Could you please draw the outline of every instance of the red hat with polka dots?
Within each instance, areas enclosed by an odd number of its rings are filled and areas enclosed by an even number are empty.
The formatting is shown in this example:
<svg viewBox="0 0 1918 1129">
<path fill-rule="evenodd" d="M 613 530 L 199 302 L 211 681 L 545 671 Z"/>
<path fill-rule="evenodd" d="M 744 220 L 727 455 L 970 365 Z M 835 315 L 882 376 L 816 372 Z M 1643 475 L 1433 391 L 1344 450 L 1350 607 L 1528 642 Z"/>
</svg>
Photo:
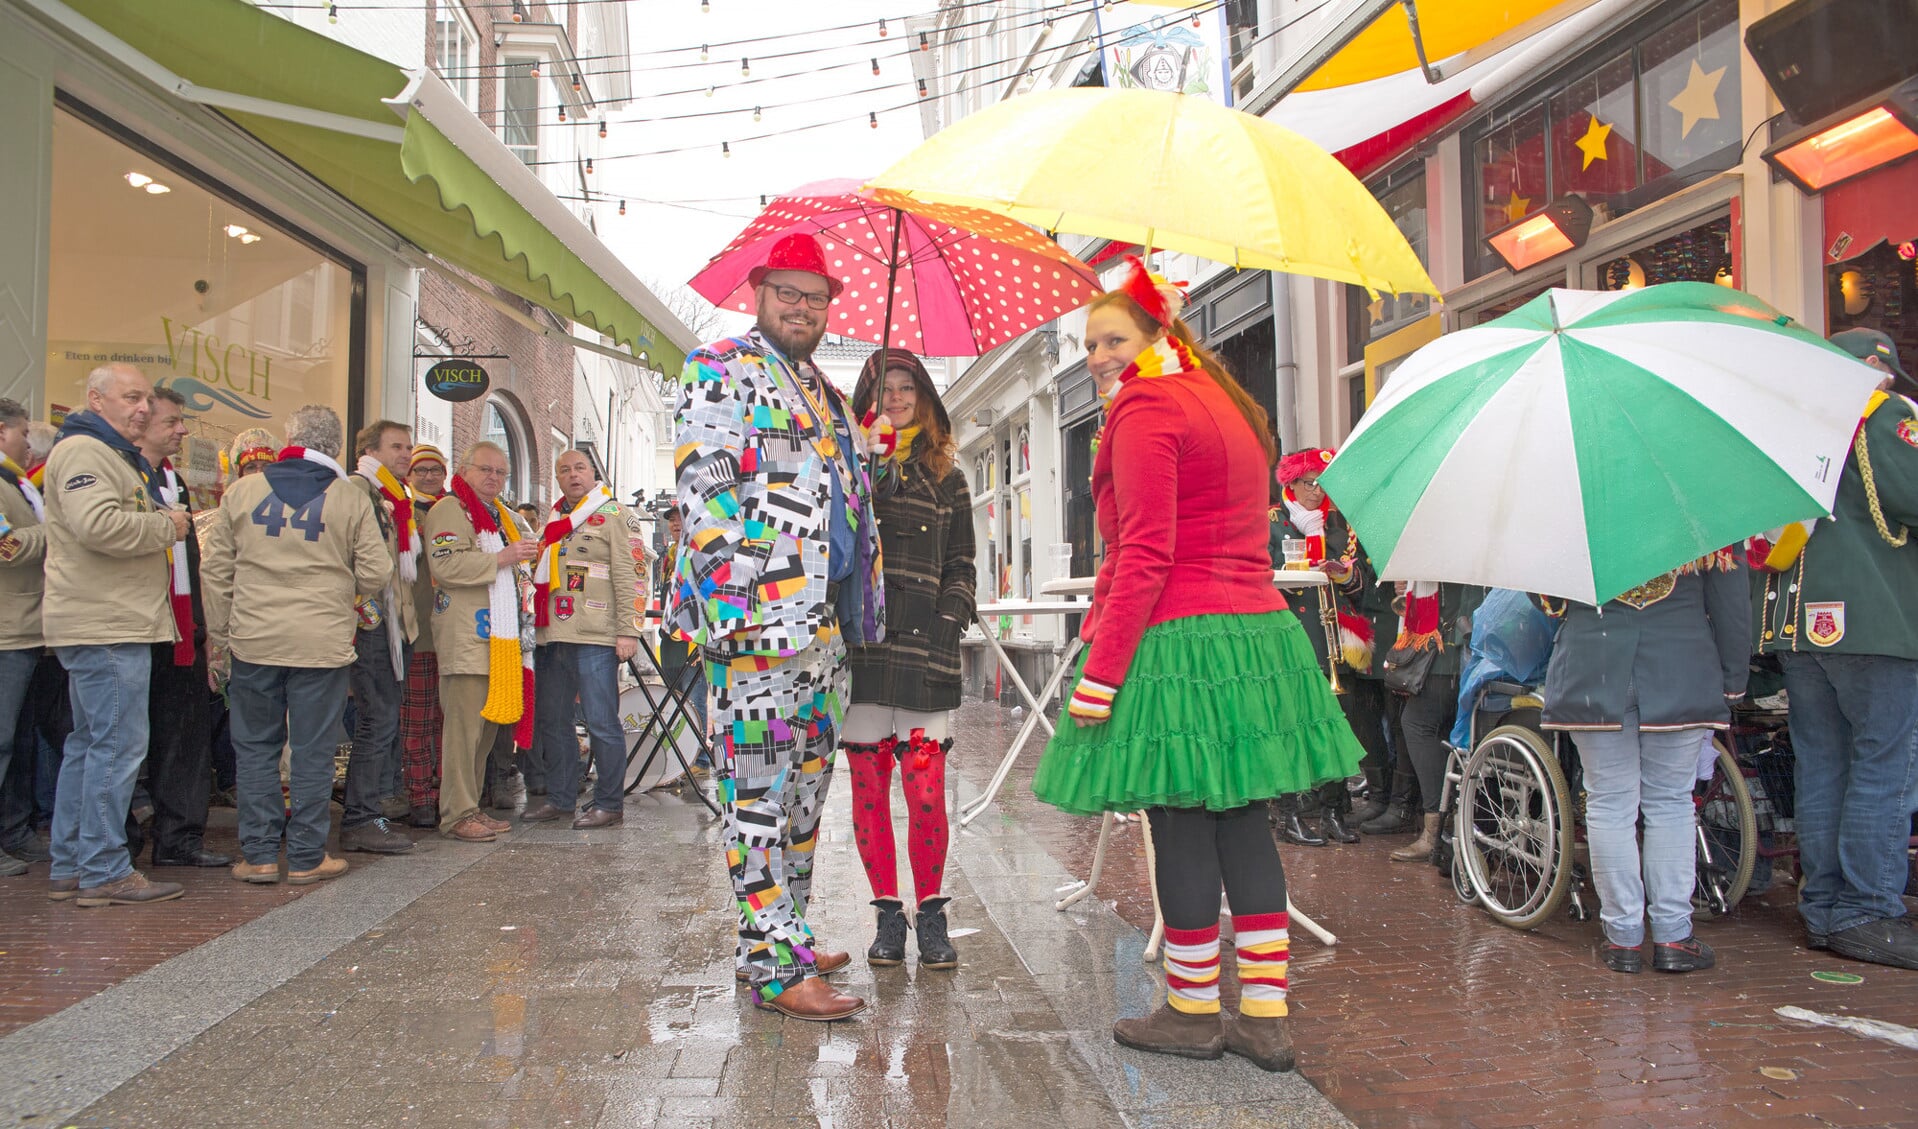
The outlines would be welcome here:
<svg viewBox="0 0 1918 1129">
<path fill-rule="evenodd" d="M 813 274 L 827 280 L 829 296 L 836 298 L 845 285 L 827 271 L 824 251 L 817 239 L 809 233 L 796 232 L 783 237 L 774 244 L 764 264 L 753 268 L 748 275 L 749 284 L 756 289 L 762 284 L 767 274 L 776 271 L 793 271 Z"/>
</svg>

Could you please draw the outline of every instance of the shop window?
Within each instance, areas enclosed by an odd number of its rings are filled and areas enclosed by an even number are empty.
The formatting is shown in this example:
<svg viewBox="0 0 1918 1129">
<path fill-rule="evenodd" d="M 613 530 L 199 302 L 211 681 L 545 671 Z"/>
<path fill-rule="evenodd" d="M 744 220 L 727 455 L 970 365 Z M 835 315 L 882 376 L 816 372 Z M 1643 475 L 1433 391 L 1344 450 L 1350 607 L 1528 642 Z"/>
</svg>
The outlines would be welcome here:
<svg viewBox="0 0 1918 1129">
<path fill-rule="evenodd" d="M 1881 242 L 1856 258 L 1826 266 L 1828 326 L 1829 333 L 1858 326 L 1878 330 L 1892 337 L 1907 369 L 1918 356 L 1918 272 L 1918 248 L 1908 242 L 1895 247 Z"/>
<path fill-rule="evenodd" d="M 178 462 L 198 505 L 214 504 L 220 481 L 219 456 L 239 431 L 260 426 L 282 438 L 284 419 L 296 407 L 319 402 L 338 410 L 349 435 L 354 424 L 354 309 L 359 301 L 355 266 L 317 250 L 308 238 L 197 183 L 158 158 L 63 110 L 54 114 L 45 409 L 52 419 L 85 405 L 85 378 L 99 364 L 117 361 L 138 365 L 156 385 L 185 396 L 190 434 Z"/>
<path fill-rule="evenodd" d="M 507 147 L 524 162 L 532 164 L 539 159 L 539 135 L 540 93 L 543 88 L 542 80 L 535 72 L 536 61 L 525 57 L 506 60 L 502 82 L 502 140 Z"/>
<path fill-rule="evenodd" d="M 1661 5 L 1651 16 L 1659 22 L 1612 40 L 1522 97 L 1494 109 L 1485 122 L 1466 134 L 1473 194 L 1467 221 L 1467 260 L 1474 278 L 1502 265 L 1483 243 L 1484 236 L 1519 220 L 1563 196 L 1577 194 L 1615 218 L 1736 165 L 1743 135 L 1739 86 L 1740 50 L 1737 0 Z"/>
<path fill-rule="evenodd" d="M 494 397 L 487 400 L 481 438 L 497 445 L 506 452 L 509 471 L 507 482 L 501 495 L 515 504 L 527 501 L 539 501 L 526 491 L 530 484 L 527 460 L 529 456 L 529 444 L 524 437 L 525 433 L 517 417 L 519 413 L 511 406 Z"/>
<path fill-rule="evenodd" d="M 1362 359 L 1364 346 L 1429 313 L 1432 304 L 1429 295 L 1381 293 L 1375 298 L 1358 286 L 1346 286 L 1347 337 L 1347 363 Z M 1429 265 L 1426 181 L 1422 165 L 1415 165 L 1400 175 L 1369 187 L 1424 266 Z"/>
<path fill-rule="evenodd" d="M 1684 281 L 1733 283 L 1730 218 L 1725 216 L 1673 235 L 1600 264 L 1597 270 L 1597 288 L 1608 290 L 1636 289 L 1665 282 Z"/>
<path fill-rule="evenodd" d="M 477 108 L 477 80 L 478 56 L 476 36 L 463 15 L 450 5 L 442 5 L 438 10 L 436 22 L 436 51 L 439 75 L 469 108 Z"/>
</svg>

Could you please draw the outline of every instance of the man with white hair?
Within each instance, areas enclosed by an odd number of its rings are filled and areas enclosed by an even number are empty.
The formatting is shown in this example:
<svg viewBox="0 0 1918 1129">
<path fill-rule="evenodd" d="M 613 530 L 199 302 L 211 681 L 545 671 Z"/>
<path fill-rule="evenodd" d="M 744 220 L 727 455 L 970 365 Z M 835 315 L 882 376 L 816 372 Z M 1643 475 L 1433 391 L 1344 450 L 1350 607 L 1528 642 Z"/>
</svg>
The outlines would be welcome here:
<svg viewBox="0 0 1918 1129">
<path fill-rule="evenodd" d="M 238 823 L 243 858 L 230 871 L 240 881 L 270 885 L 280 880 L 278 858 L 284 837 L 288 884 L 310 884 L 344 874 L 348 864 L 326 853 L 334 752 L 340 740 L 357 624 L 355 598 L 381 591 L 394 569 L 371 501 L 349 482 L 337 458 L 343 446 L 342 423 L 331 407 L 306 404 L 287 417 L 288 446 L 263 473 L 239 479 L 229 488 L 203 545 L 202 574 L 210 649 L 227 658 L 210 672 L 212 684 L 227 683 L 236 762 Z M 282 800 L 279 772 L 281 750 L 291 744 L 290 811 Z"/>
<path fill-rule="evenodd" d="M 60 770 L 52 829 L 49 897 L 88 907 L 161 901 L 182 896 L 180 884 L 151 882 L 133 866 L 127 850 L 125 819 L 149 741 L 148 708 L 152 645 L 178 640 L 169 591 L 168 549 L 187 535 L 188 515 L 164 504 L 152 466 L 137 447 L 149 418 L 153 386 L 133 365 L 111 364 L 94 369 L 87 380 L 87 409 L 67 416 L 46 468 L 46 577 L 42 616 L 44 635 L 67 671 L 74 723 Z"/>
<path fill-rule="evenodd" d="M 516 517 L 499 499 L 509 473 L 508 455 L 496 444 L 482 441 L 469 448 L 450 484 L 450 493 L 430 510 L 423 533 L 434 590 L 433 636 L 438 658 L 443 719 L 440 800 L 440 834 L 465 842 L 485 842 L 512 828 L 509 823 L 489 817 L 479 806 L 485 763 L 501 725 L 516 725 L 533 704 L 525 699 L 519 567 L 534 559 L 538 543 L 521 535 Z"/>
<path fill-rule="evenodd" d="M 576 831 L 622 825 L 625 746 L 618 705 L 618 668 L 637 654 L 645 605 L 646 554 L 637 519 L 603 486 L 587 454 L 569 449 L 556 458 L 555 476 L 562 495 L 543 531 L 535 577 L 535 612 L 537 631 L 535 753 L 543 756 L 548 799 L 521 813 L 525 823 L 570 818 Z M 573 723 L 575 699 L 585 716 L 596 775 L 591 802 L 575 816 L 581 770 Z"/>
</svg>

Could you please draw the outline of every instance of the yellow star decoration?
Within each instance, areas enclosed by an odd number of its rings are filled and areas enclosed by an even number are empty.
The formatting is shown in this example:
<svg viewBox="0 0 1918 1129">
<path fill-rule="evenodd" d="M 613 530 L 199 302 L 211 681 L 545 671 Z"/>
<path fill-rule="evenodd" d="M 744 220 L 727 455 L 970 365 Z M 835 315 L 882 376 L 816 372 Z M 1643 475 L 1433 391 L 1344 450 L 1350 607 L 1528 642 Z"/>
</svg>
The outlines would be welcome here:
<svg viewBox="0 0 1918 1129">
<path fill-rule="evenodd" d="M 1681 139 L 1686 138 L 1700 120 L 1720 120 L 1720 115 L 1716 99 L 1716 91 L 1727 69 L 1722 67 L 1710 72 L 1705 71 L 1695 58 L 1691 63 L 1687 84 L 1668 104 L 1683 115 Z"/>
<path fill-rule="evenodd" d="M 1597 117 L 1593 116 L 1585 134 L 1576 142 L 1576 146 L 1583 154 L 1582 170 L 1589 169 L 1593 162 L 1608 159 L 1606 149 L 1609 136 L 1613 129 L 1611 124 L 1601 123 Z"/>
<path fill-rule="evenodd" d="M 1371 324 L 1378 324 L 1383 321 L 1384 301 L 1382 297 L 1374 300 L 1366 307 L 1369 313 Z"/>
<path fill-rule="evenodd" d="M 1514 189 L 1511 193 L 1504 209 L 1509 222 L 1514 223 L 1523 218 L 1528 214 L 1531 208 L 1531 199 L 1519 196 Z"/>
</svg>

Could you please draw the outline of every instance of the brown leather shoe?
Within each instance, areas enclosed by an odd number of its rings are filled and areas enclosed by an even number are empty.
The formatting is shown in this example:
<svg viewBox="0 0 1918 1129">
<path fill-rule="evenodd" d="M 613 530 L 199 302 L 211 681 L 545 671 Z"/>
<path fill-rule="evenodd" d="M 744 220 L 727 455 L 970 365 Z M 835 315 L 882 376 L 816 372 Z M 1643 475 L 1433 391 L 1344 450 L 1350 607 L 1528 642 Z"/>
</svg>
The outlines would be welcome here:
<svg viewBox="0 0 1918 1129">
<path fill-rule="evenodd" d="M 850 961 L 849 953 L 842 952 L 827 952 L 815 949 L 815 969 L 818 975 L 828 975 L 843 969 Z M 740 983 L 749 983 L 751 979 L 749 968 L 739 965 L 735 971 L 735 980 Z"/>
<path fill-rule="evenodd" d="M 277 862 L 266 864 L 250 864 L 243 859 L 231 865 L 230 874 L 238 881 L 255 884 L 277 884 L 280 880 L 280 870 Z"/>
<path fill-rule="evenodd" d="M 470 818 L 478 820 L 485 827 L 496 834 L 510 832 L 514 828 L 510 822 L 496 819 L 489 816 L 482 809 Z"/>
<path fill-rule="evenodd" d="M 623 812 L 611 812 L 600 809 L 591 809 L 577 816 L 570 825 L 574 830 L 586 830 L 619 827 L 623 826 Z"/>
<path fill-rule="evenodd" d="M 867 1007 L 864 999 L 839 993 L 821 977 L 812 977 L 793 987 L 788 988 L 770 1001 L 761 1000 L 755 992 L 754 1003 L 759 1009 L 774 1011 L 791 1018 L 809 1021 L 826 1022 L 846 1019 Z"/>
<path fill-rule="evenodd" d="M 1284 1017 L 1252 1017 L 1241 1014 L 1224 1019 L 1224 1049 L 1249 1061 L 1267 1071 L 1284 1072 L 1293 1070 L 1296 1063 L 1295 1053 L 1286 1031 Z"/>
<path fill-rule="evenodd" d="M 153 883 L 137 869 L 122 878 L 106 885 L 79 889 L 76 904 L 82 907 L 100 907 L 112 905 L 138 905 L 175 899 L 184 895 L 183 885 L 176 883 Z"/>
<path fill-rule="evenodd" d="M 323 853 L 322 862 L 313 868 L 302 870 L 289 870 L 286 881 L 291 885 L 306 885 L 337 877 L 347 872 L 349 868 L 347 861 Z"/>
<path fill-rule="evenodd" d="M 521 823 L 537 823 L 557 820 L 565 817 L 566 813 L 555 807 L 549 802 L 542 802 L 537 805 L 529 807 L 520 814 Z"/>
<path fill-rule="evenodd" d="M 464 819 L 440 831 L 443 836 L 465 842 L 490 842 L 496 839 L 496 833 L 476 815 Z"/>
<path fill-rule="evenodd" d="M 58 902 L 72 900 L 78 896 L 79 884 L 78 879 L 49 879 L 47 895 L 49 900 Z"/>
<path fill-rule="evenodd" d="M 1222 1058 L 1225 1046 L 1219 1013 L 1191 1014 L 1173 1008 L 1168 1002 L 1148 1017 L 1119 1020 L 1113 1027 L 1113 1038 L 1122 1045 L 1143 1051 L 1204 1060 Z"/>
</svg>

